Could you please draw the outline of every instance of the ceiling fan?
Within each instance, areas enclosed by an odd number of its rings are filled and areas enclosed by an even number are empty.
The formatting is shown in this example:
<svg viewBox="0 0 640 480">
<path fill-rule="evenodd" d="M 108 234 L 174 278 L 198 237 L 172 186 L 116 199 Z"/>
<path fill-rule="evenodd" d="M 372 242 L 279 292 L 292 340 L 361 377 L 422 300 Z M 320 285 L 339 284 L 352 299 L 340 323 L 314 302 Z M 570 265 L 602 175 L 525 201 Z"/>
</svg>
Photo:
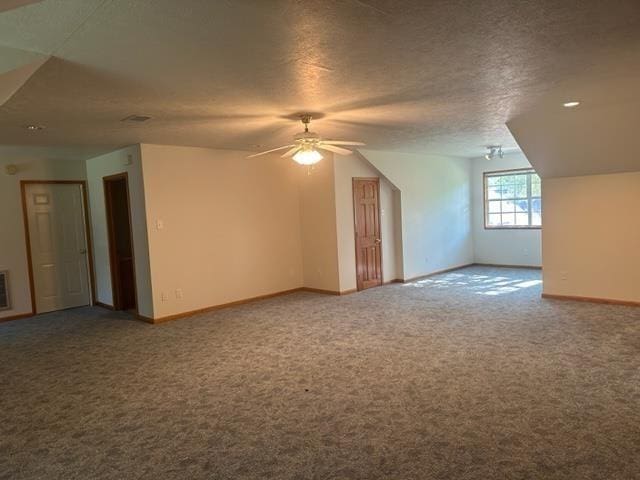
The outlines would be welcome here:
<svg viewBox="0 0 640 480">
<path fill-rule="evenodd" d="M 313 116 L 307 114 L 302 114 L 300 119 L 304 126 L 304 131 L 295 135 L 293 144 L 283 146 L 248 156 L 247 158 L 251 158 L 286 149 L 289 149 L 280 157 L 293 157 L 293 160 L 302 165 L 312 165 L 322 160 L 323 156 L 318 150 L 323 150 L 328 151 L 342 155 L 350 155 L 352 151 L 340 146 L 365 146 L 363 142 L 335 140 L 323 140 L 317 133 L 309 131 L 309 125 Z"/>
</svg>

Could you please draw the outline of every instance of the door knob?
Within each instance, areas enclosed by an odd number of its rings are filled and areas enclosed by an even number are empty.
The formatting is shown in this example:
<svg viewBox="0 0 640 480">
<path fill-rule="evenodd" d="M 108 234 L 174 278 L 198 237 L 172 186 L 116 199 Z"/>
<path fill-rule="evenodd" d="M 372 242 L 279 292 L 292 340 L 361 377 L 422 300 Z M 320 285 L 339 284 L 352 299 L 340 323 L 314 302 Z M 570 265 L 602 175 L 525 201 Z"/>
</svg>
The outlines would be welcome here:
<svg viewBox="0 0 640 480">
<path fill-rule="evenodd" d="M 377 244 L 381 243 L 381 239 L 377 238 L 376 240 L 375 238 L 375 243 Z"/>
</svg>

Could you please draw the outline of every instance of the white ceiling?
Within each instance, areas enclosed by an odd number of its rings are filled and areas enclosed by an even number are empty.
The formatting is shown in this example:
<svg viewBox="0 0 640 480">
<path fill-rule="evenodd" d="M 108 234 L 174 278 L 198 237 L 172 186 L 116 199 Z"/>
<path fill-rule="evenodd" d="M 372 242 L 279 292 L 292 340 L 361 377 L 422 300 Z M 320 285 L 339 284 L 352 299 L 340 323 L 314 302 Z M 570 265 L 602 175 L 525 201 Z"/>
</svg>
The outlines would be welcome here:
<svg viewBox="0 0 640 480">
<path fill-rule="evenodd" d="M 325 137 L 365 141 L 369 149 L 434 153 L 468 157 L 480 156 L 487 144 L 501 143 L 507 148 L 518 147 L 505 124 L 537 107 L 559 85 L 579 78 L 609 78 L 619 72 L 640 71 L 640 2 L 636 0 L 544 0 L 520 2 L 509 0 L 464 1 L 384 0 L 48 0 L 0 13 L 0 52 L 15 52 L 0 59 L 0 86 L 6 71 L 34 61 L 33 55 L 51 56 L 0 109 L 0 144 L 75 146 L 91 151 L 140 142 L 253 150 L 286 144 L 301 127 L 286 117 L 305 110 L 323 114 L 312 127 Z M 144 124 L 123 123 L 119 120 L 134 113 L 154 117 Z M 47 129 L 32 133 L 23 128 L 27 124 L 44 124 Z"/>
</svg>

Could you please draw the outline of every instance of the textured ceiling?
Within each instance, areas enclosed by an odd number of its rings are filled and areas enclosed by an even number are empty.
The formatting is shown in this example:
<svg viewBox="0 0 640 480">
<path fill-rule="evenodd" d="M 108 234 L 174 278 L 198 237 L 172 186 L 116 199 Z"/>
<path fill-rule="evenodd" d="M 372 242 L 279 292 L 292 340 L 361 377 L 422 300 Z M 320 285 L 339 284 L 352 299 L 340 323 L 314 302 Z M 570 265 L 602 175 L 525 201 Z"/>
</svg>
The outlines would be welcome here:
<svg viewBox="0 0 640 480">
<path fill-rule="evenodd" d="M 0 109 L 0 144 L 112 147 L 139 142 L 255 150 L 285 144 L 301 127 L 286 117 L 303 110 L 323 114 L 311 127 L 325 137 L 365 141 L 369 149 L 436 153 L 468 157 L 481 155 L 486 144 L 501 143 L 507 148 L 518 147 L 504 123 L 531 111 L 559 85 L 579 78 L 608 78 L 640 69 L 640 1 L 632 0 L 453 1 L 395 0 L 220 0 L 48 0 L 0 13 L 0 46 L 52 56 Z M 153 119 L 140 125 L 119 121 L 132 114 L 151 115 Z M 22 126 L 33 123 L 46 125 L 45 131 L 28 132 Z"/>
<path fill-rule="evenodd" d="M 637 129 L 640 124 L 640 74 L 614 75 L 604 78 L 592 79 L 591 83 L 585 78 L 557 86 L 539 100 L 536 106 L 509 121 L 508 126 L 526 155 L 542 177 L 576 176 L 640 171 L 640 136 Z M 568 91 L 583 102 L 576 108 L 565 108 L 561 105 L 567 97 Z"/>
</svg>

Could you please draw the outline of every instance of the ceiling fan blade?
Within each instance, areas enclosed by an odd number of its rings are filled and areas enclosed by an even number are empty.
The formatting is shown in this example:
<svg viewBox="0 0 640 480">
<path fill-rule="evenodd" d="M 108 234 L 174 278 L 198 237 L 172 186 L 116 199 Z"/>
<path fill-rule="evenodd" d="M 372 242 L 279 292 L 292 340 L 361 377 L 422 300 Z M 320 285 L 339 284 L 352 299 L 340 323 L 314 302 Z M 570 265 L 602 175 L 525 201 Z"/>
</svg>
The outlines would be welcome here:
<svg viewBox="0 0 640 480">
<path fill-rule="evenodd" d="M 265 151 L 247 156 L 246 158 L 251 158 L 263 155 L 281 150 L 293 147 L 293 145 L 286 145 L 284 146 Z"/>
<path fill-rule="evenodd" d="M 301 147 L 297 146 L 295 146 L 289 150 L 282 155 L 280 156 L 284 158 L 286 157 L 290 157 L 294 155 L 299 149 Z"/>
<path fill-rule="evenodd" d="M 350 150 L 343 148 L 331 145 L 323 144 L 325 143 L 321 143 L 317 145 L 317 148 L 333 152 L 342 155 L 349 155 L 352 153 Z"/>
<path fill-rule="evenodd" d="M 352 141 L 330 140 L 322 140 L 321 142 L 322 144 L 337 145 L 341 145 L 360 146 L 365 146 L 366 144 L 362 142 Z"/>
</svg>

